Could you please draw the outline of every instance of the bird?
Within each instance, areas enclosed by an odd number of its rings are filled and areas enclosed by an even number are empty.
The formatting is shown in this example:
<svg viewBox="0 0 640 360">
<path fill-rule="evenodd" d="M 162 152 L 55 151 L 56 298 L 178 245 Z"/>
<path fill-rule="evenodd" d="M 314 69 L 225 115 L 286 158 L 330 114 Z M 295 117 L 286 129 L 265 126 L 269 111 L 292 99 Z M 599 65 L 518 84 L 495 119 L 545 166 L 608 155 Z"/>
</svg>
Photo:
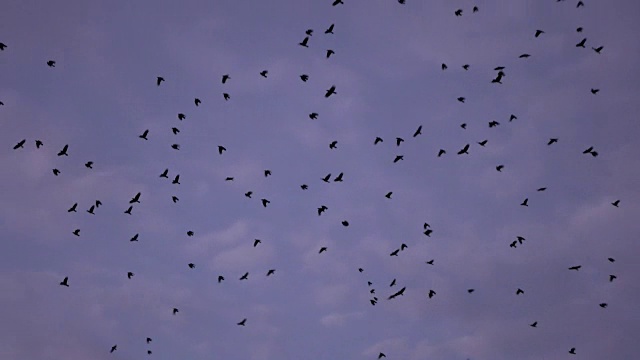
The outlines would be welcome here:
<svg viewBox="0 0 640 360">
<path fill-rule="evenodd" d="M 495 121 L 492 121 L 488 123 L 488 124 L 490 128 L 495 127 L 499 125 L 499 122 Z"/>
<path fill-rule="evenodd" d="M 558 138 L 550 138 L 547 144 L 548 145 L 552 145 L 554 143 L 558 142 Z"/>
<path fill-rule="evenodd" d="M 609 256 L 608 261 L 609 261 L 613 263 L 614 261 L 615 263 L 615 259 L 610 257 Z"/>
<path fill-rule="evenodd" d="M 131 206 L 126 210 L 123 212 L 126 214 L 132 215 L 131 213 L 133 206 Z"/>
<path fill-rule="evenodd" d="M 583 1 L 578 1 L 576 8 L 583 6 L 581 7 L 585 6 L 584 5 Z"/>
<path fill-rule="evenodd" d="M 188 266 L 189 268 L 194 269 L 195 268 L 195 264 L 193 263 L 189 263 Z"/>
<path fill-rule="evenodd" d="M 513 248 L 516 248 L 517 246 L 517 241 L 513 241 L 509 246 Z"/>
<path fill-rule="evenodd" d="M 396 137 L 396 142 L 397 146 L 400 146 L 401 143 L 404 142 L 404 139 L 400 138 L 401 137 Z"/>
<path fill-rule="evenodd" d="M 95 205 L 92 205 L 87 211 L 88 213 L 93 214 L 94 214 Z"/>
<path fill-rule="evenodd" d="M 227 80 L 231 79 L 229 75 L 227 74 L 226 74 L 222 76 L 222 84 L 224 84 L 228 81 Z"/>
<path fill-rule="evenodd" d="M 403 155 L 397 155 L 394 159 L 393 163 L 396 163 L 401 160 L 404 160 Z"/>
<path fill-rule="evenodd" d="M 327 60 L 332 54 L 335 54 L 335 51 L 331 49 L 328 49 L 326 52 L 326 56 Z"/>
<path fill-rule="evenodd" d="M 68 156 L 67 150 L 68 150 L 69 145 L 67 144 L 68 145 L 64 145 L 63 149 L 59 152 L 58 152 L 57 156 Z"/>
<path fill-rule="evenodd" d="M 544 187 L 540 187 L 542 188 L 538 188 L 537 191 L 540 192 L 544 191 L 548 188 Z"/>
<path fill-rule="evenodd" d="M 39 149 L 43 144 L 44 143 L 40 140 L 35 140 L 35 144 L 37 149 Z"/>
<path fill-rule="evenodd" d="M 618 207 L 618 206 L 620 202 L 620 200 L 617 200 L 611 203 L 611 205 L 615 206 L 613 207 Z"/>
<path fill-rule="evenodd" d="M 305 32 L 306 35 L 312 36 L 313 30 L 314 29 L 307 29 Z"/>
<path fill-rule="evenodd" d="M 168 178 L 168 173 L 169 169 L 165 169 L 159 176 L 160 177 Z"/>
<path fill-rule="evenodd" d="M 531 324 L 529 325 L 532 327 L 537 327 L 537 321 L 536 321 Z"/>
<path fill-rule="evenodd" d="M 177 308 L 173 308 L 172 310 L 172 314 L 175 315 L 179 312 L 179 309 Z"/>
<path fill-rule="evenodd" d="M 598 305 L 602 308 L 605 308 L 609 305 L 606 303 L 601 303 Z"/>
<path fill-rule="evenodd" d="M 129 202 L 129 204 L 138 203 L 140 203 L 139 199 L 140 199 L 141 194 L 139 191 Z"/>
<path fill-rule="evenodd" d="M 424 231 L 423 234 L 429 237 L 430 237 L 430 235 L 433 231 L 432 229 L 428 229 Z"/>
<path fill-rule="evenodd" d="M 332 6 L 335 6 L 339 4 L 343 4 L 344 6 L 344 2 L 341 0 L 334 0 L 332 4 Z"/>
<path fill-rule="evenodd" d="M 26 141 L 26 139 L 24 139 L 20 141 L 12 148 L 15 150 L 17 150 L 19 148 L 24 148 L 24 145 Z"/>
<path fill-rule="evenodd" d="M 488 141 L 489 140 L 484 140 L 482 141 L 477 143 L 480 144 L 478 145 L 485 146 Z"/>
<path fill-rule="evenodd" d="M 152 354 L 152 351 L 151 350 L 147 350 L 147 354 L 150 355 Z"/>
<path fill-rule="evenodd" d="M 509 121 L 510 122 L 517 119 L 517 115 L 516 117 L 513 113 L 512 115 L 511 113 Z"/>
<path fill-rule="evenodd" d="M 162 77 L 158 76 L 157 79 L 157 86 L 160 86 L 161 82 L 166 80 Z"/>
<path fill-rule="evenodd" d="M 400 250 L 401 249 L 397 249 L 395 250 L 389 254 L 391 255 L 389 256 L 398 256 L 398 254 Z"/>
<path fill-rule="evenodd" d="M 459 9 L 454 12 L 455 16 L 462 16 L 462 14 L 463 10 L 461 9 Z"/>
<path fill-rule="evenodd" d="M 519 58 L 527 58 L 531 56 L 530 54 L 525 54 L 527 53 L 520 55 Z"/>
<path fill-rule="evenodd" d="M 323 205 L 317 209 L 318 215 L 319 216 L 325 211 L 328 209 L 325 205 Z"/>
<path fill-rule="evenodd" d="M 245 326 L 246 320 L 247 320 L 246 318 L 241 321 L 236 324 L 240 326 Z"/>
<path fill-rule="evenodd" d="M 570 354 L 576 354 L 576 348 L 574 347 L 575 348 L 571 348 L 569 351 Z"/>
<path fill-rule="evenodd" d="M 378 359 L 382 359 L 380 358 L 384 357 L 386 358 L 386 355 L 384 353 L 380 352 L 378 356 Z"/>
<path fill-rule="evenodd" d="M 501 171 L 504 167 L 504 165 L 498 165 L 497 167 L 496 165 L 496 169 L 498 172 L 502 172 Z"/>
<path fill-rule="evenodd" d="M 343 174 L 342 172 L 332 181 L 337 182 L 341 182 L 343 181 L 342 177 L 343 179 Z"/>
<path fill-rule="evenodd" d="M 596 94 L 601 90 L 597 89 L 592 88 L 591 87 L 590 92 L 595 95 Z"/>
<path fill-rule="evenodd" d="M 308 47 L 309 36 L 307 36 L 298 44 L 301 46 L 309 48 Z M 303 81 L 305 81 L 304 79 Z"/>
<path fill-rule="evenodd" d="M 517 240 L 521 245 L 522 243 L 522 242 L 526 240 L 525 238 L 521 236 L 517 236 Z"/>
<path fill-rule="evenodd" d="M 185 118 L 186 120 L 186 116 L 182 113 L 178 113 L 178 115 L 177 116 L 180 121 L 184 120 Z"/>
<path fill-rule="evenodd" d="M 585 48 L 585 44 L 587 39 L 585 38 L 583 38 L 580 42 L 575 45 L 576 47 L 580 47 Z"/>
<path fill-rule="evenodd" d="M 579 27 L 575 30 L 578 32 L 582 32 L 583 30 L 583 28 L 581 27 Z"/>
<path fill-rule="evenodd" d="M 138 240 L 139 235 L 137 232 L 130 240 L 130 242 L 137 242 Z"/>
<path fill-rule="evenodd" d="M 247 271 L 246 273 L 242 275 L 239 279 L 240 280 L 247 280 L 248 278 L 248 274 L 249 274 Z"/>
<path fill-rule="evenodd" d="M 331 182 L 329 181 L 331 177 L 331 173 L 327 174 L 324 178 L 320 178 L 323 179 L 321 180 L 327 183 Z"/>
<path fill-rule="evenodd" d="M 332 23 L 325 31 L 324 33 L 327 34 L 334 34 L 333 31 L 335 24 Z"/>
<path fill-rule="evenodd" d="M 199 106 L 200 103 L 201 105 L 201 100 L 199 98 L 195 98 L 194 100 L 195 106 Z"/>
<path fill-rule="evenodd" d="M 617 279 L 617 276 L 615 275 L 609 275 L 609 281 L 611 282 L 615 279 Z"/>
<path fill-rule="evenodd" d="M 421 133 L 422 127 L 422 125 L 420 125 L 415 132 L 414 131 L 413 137 L 417 137 L 419 135 L 423 133 Z"/>
<path fill-rule="evenodd" d="M 187 231 L 186 235 L 190 237 L 194 236 L 194 232 L 192 231 Z"/>
<path fill-rule="evenodd" d="M 145 140 L 148 140 L 147 136 L 149 132 L 149 130 L 148 129 L 144 131 L 142 135 L 139 135 L 139 138 L 141 138 Z"/>
<path fill-rule="evenodd" d="M 346 227 L 349 226 L 349 222 L 345 220 L 341 222 L 342 225 Z"/>
<path fill-rule="evenodd" d="M 435 294 L 436 296 L 436 292 L 435 291 L 430 289 L 428 295 L 429 298 L 432 298 Z"/>
<path fill-rule="evenodd" d="M 603 49 L 603 46 L 598 46 L 600 47 L 594 48 L 592 46 L 592 48 L 596 53 L 600 54 Z"/>
<path fill-rule="evenodd" d="M 379 137 L 376 137 L 374 141 L 374 145 L 377 145 L 378 143 L 383 142 L 383 139 Z"/>
<path fill-rule="evenodd" d="M 470 146 L 470 144 L 467 144 L 456 154 L 460 155 L 464 154 L 468 154 L 468 150 Z"/>
<path fill-rule="evenodd" d="M 218 146 L 218 151 L 221 156 L 223 152 L 227 150 L 224 146 Z"/>
<path fill-rule="evenodd" d="M 441 66 L 441 68 L 443 71 L 447 69 L 449 67 L 444 63 L 442 63 Z"/>
<path fill-rule="evenodd" d="M 325 252 L 327 251 L 327 247 L 321 247 L 319 251 L 319 253 Z"/>
<path fill-rule="evenodd" d="M 225 181 L 233 181 L 234 179 L 234 177 L 227 177 L 226 176 Z"/>
<path fill-rule="evenodd" d="M 394 192 L 388 192 L 385 196 L 386 198 L 391 199 L 392 193 Z"/>
<path fill-rule="evenodd" d="M 66 211 L 70 212 L 77 212 L 76 210 L 78 203 L 74 203 L 71 208 Z"/>
<path fill-rule="evenodd" d="M 333 141 L 329 144 L 329 148 L 332 149 L 336 149 L 337 147 L 337 145 L 338 141 Z"/>
<path fill-rule="evenodd" d="M 94 169 L 92 168 L 93 162 L 94 161 L 87 161 L 89 162 L 85 163 L 85 167 L 86 167 L 90 169 Z"/>
<path fill-rule="evenodd" d="M 446 154 L 446 151 L 444 149 L 440 149 L 438 153 L 437 157 L 441 157 L 443 154 Z"/>
<path fill-rule="evenodd" d="M 55 176 L 58 176 L 60 174 L 60 170 L 56 168 L 57 169 L 53 169 L 52 171 Z"/>
<path fill-rule="evenodd" d="M 303 184 L 300 186 L 302 190 L 306 190 L 308 189 L 308 185 L 307 184 Z"/>
<path fill-rule="evenodd" d="M 333 85 L 326 91 L 325 96 L 325 98 L 329 98 L 331 95 L 336 94 L 338 93 L 336 92 L 335 91 L 335 85 Z"/>
<path fill-rule="evenodd" d="M 50 61 L 47 61 L 47 65 L 50 67 L 55 67 L 55 64 L 56 62 L 52 60 L 48 60 Z"/>
<path fill-rule="evenodd" d="M 541 34 L 546 33 L 542 30 L 536 30 L 535 35 L 534 35 L 536 38 L 540 36 Z"/>
<path fill-rule="evenodd" d="M 146 339 L 146 343 L 148 344 L 152 342 L 152 339 L 148 337 Z"/>
<path fill-rule="evenodd" d="M 255 239 L 253 245 L 253 247 L 256 247 L 259 243 L 263 242 L 259 239 Z"/>
<path fill-rule="evenodd" d="M 524 206 L 528 206 L 528 198 L 524 198 L 526 199 L 519 205 Z"/>
<path fill-rule="evenodd" d="M 389 300 L 393 299 L 398 296 L 403 296 L 404 292 L 406 288 L 407 287 L 404 287 L 400 289 L 400 290 L 388 297 L 388 301 Z"/>
<path fill-rule="evenodd" d="M 462 103 L 466 102 L 465 101 L 465 97 L 458 97 L 457 100 Z"/>
<path fill-rule="evenodd" d="M 516 295 L 523 294 L 524 294 L 524 291 L 522 289 L 518 288 L 516 292 Z"/>
<path fill-rule="evenodd" d="M 409 247 L 405 244 L 403 243 L 402 242 L 400 249 L 402 251 L 407 248 Z"/>
<path fill-rule="evenodd" d="M 434 259 L 430 260 L 425 262 L 425 263 L 430 265 L 434 265 Z"/>
<path fill-rule="evenodd" d="M 68 277 L 65 277 L 62 282 L 59 283 L 59 285 L 69 287 L 68 282 Z"/>
<path fill-rule="evenodd" d="M 180 200 L 179 199 L 177 196 L 172 196 L 172 200 L 174 203 L 178 203 L 176 202 Z"/>
<path fill-rule="evenodd" d="M 128 279 L 131 279 L 135 274 L 132 272 L 128 272 L 127 275 Z"/>
<path fill-rule="evenodd" d="M 275 273 L 275 269 L 271 269 L 267 272 L 266 276 L 269 276 Z"/>
<path fill-rule="evenodd" d="M 496 77 L 496 78 L 491 81 L 493 83 L 497 83 L 502 84 L 501 81 L 501 80 L 504 75 L 503 75 L 504 73 L 500 71 Z"/>
<path fill-rule="evenodd" d="M 301 74 L 303 75 L 300 75 L 301 80 L 304 82 L 308 81 L 309 77 L 309 76 L 305 74 Z"/>
<path fill-rule="evenodd" d="M 220 283 L 224 280 L 224 277 L 222 276 L 218 276 L 217 280 L 219 284 Z"/>
<path fill-rule="evenodd" d="M 230 99 L 230 95 L 227 93 L 223 93 L 223 97 L 225 101 L 228 101 Z"/>
<path fill-rule="evenodd" d="M 3 51 L 7 46 L 6 44 L 0 42 L 0 50 Z"/>
<path fill-rule="evenodd" d="M 471 289 L 473 288 L 467 290 L 469 294 L 470 293 L 471 293 L 475 291 L 475 289 Z"/>
<path fill-rule="evenodd" d="M 117 345 L 113 345 L 111 348 L 110 353 L 112 353 L 117 349 Z"/>
<path fill-rule="evenodd" d="M 74 235 L 79 237 L 80 236 L 79 232 L 80 234 L 80 229 L 75 229 L 73 232 Z"/>
<path fill-rule="evenodd" d="M 579 270 L 581 267 L 581 265 L 576 265 L 578 266 L 574 266 L 567 268 L 570 270 L 572 270 L 579 271 Z"/>
<path fill-rule="evenodd" d="M 264 70 L 260 72 L 260 75 L 264 77 L 265 78 L 267 78 L 268 72 L 267 70 Z"/>
<path fill-rule="evenodd" d="M 265 170 L 264 171 L 264 176 L 267 177 L 272 174 L 271 171 L 272 170 L 267 170 L 269 169 Z"/>
<path fill-rule="evenodd" d="M 591 147 L 590 147 L 583 151 L 583 155 L 584 154 L 592 153 L 594 148 L 592 145 Z"/>
<path fill-rule="evenodd" d="M 180 145 L 178 144 L 172 144 L 171 146 L 173 149 L 178 150 L 180 149 Z"/>
<path fill-rule="evenodd" d="M 472 10 L 473 13 L 475 13 L 479 11 L 479 10 L 477 6 L 474 6 Z"/>
<path fill-rule="evenodd" d="M 180 131 L 178 128 L 174 127 L 172 127 L 172 131 L 174 135 L 177 135 Z"/>
<path fill-rule="evenodd" d="M 262 200 L 261 198 L 261 200 L 263 207 L 267 208 L 266 207 L 268 206 L 266 205 L 270 203 L 270 201 L 268 200 L 263 198 Z"/>
<path fill-rule="evenodd" d="M 461 67 L 465 70 L 468 70 L 470 65 L 468 64 L 466 64 Z"/>
</svg>

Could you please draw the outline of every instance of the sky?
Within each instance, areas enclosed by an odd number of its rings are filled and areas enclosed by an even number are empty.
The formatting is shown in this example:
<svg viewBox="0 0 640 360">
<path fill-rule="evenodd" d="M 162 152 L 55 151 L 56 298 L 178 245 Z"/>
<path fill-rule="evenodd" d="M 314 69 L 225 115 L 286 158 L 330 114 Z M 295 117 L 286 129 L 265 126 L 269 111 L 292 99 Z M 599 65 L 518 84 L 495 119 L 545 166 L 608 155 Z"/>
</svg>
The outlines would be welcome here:
<svg viewBox="0 0 640 360">
<path fill-rule="evenodd" d="M 108 359 L 376 359 L 381 352 L 389 359 L 497 360 L 562 359 L 634 359 L 640 349 L 639 281 L 640 136 L 640 74 L 637 69 L 640 2 L 627 0 L 597 1 L 553 0 L 437 1 L 349 0 L 332 7 L 332 0 L 155 1 L 63 1 L 7 0 L 0 15 L 0 116 L 0 359 Z M 504 66 L 501 84 L 492 83 L 498 66 Z M 124 213 L 136 193 L 142 194 L 129 215 Z M 298 45 L 312 28 L 307 48 Z M 404 286 L 404 295 L 387 299 Z M 68 144 L 68 156 L 56 156 Z M 591 146 L 598 156 L 582 153 Z M 87 213 L 98 199 L 103 205 Z M 510 248 L 519 235 L 526 240 Z M 468 154 L 456 154 L 468 143 Z M 138 137 L 148 128 L 147 141 Z M 167 168 L 169 179 L 158 177 Z M 332 85 L 336 94 L 324 96 Z M 575 47 L 585 37 L 585 48 Z M 343 172 L 343 182 L 332 181 Z M 66 211 L 77 202 L 77 212 Z M 324 32 L 333 23 L 333 35 Z"/>
</svg>

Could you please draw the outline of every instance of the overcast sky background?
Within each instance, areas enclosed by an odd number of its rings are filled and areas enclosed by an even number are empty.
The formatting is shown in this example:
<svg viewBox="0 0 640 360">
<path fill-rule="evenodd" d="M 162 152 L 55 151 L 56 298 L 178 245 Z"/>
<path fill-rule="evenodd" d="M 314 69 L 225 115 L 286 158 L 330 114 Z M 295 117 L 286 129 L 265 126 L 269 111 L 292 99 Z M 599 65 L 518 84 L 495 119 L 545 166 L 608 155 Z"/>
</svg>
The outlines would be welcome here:
<svg viewBox="0 0 640 360">
<path fill-rule="evenodd" d="M 639 71 L 639 1 L 588 1 L 579 9 L 575 0 L 424 1 L 350 0 L 333 8 L 331 0 L 225 1 L 65 1 L 7 0 L 0 11 L 0 41 L 8 46 L 0 54 L 0 139 L 0 357 L 4 360 L 53 359 L 375 359 L 381 351 L 390 359 L 616 359 L 638 357 L 640 274 L 640 212 Z M 137 191 L 143 193 L 131 216 L 123 213 Z M 506 66 L 502 85 L 492 83 L 496 66 Z M 344 182 L 323 183 L 322 176 L 344 172 Z M 314 29 L 307 49 L 298 45 L 308 28 Z M 104 204 L 91 215 L 85 212 L 97 199 Z M 429 238 L 421 232 L 424 221 L 434 229 Z M 520 235 L 527 240 L 514 249 L 508 245 Z M 392 300 L 386 298 L 405 285 L 406 293 Z M 396 257 L 388 255 L 403 243 L 409 246 Z M 467 143 L 471 144 L 468 155 L 455 155 Z M 593 145 L 599 157 L 581 153 Z M 55 155 L 69 143 L 68 157 Z M 323 98 L 331 84 L 338 94 Z M 22 138 L 27 140 L 23 149 L 12 149 Z M 574 46 L 586 36 L 586 50 Z M 321 217 L 316 212 L 322 204 L 329 208 Z M 137 137 L 149 128 L 148 142 Z M 158 177 L 168 167 L 170 180 Z M 77 201 L 78 213 L 66 212 Z M 58 285 L 68 275 L 69 288 Z M 420 124 L 423 135 L 411 137 Z M 323 33 L 334 22 L 334 34 Z M 170 183 L 180 173 L 180 186 Z M 156 87 L 157 75 L 167 80 Z M 590 48 L 604 46 L 600 55 Z M 547 147 L 549 137 L 560 141 Z M 261 197 L 272 201 L 265 209 Z M 217 145 L 228 148 L 219 156 Z M 223 73 L 232 77 L 222 85 Z M 235 325 L 247 317 L 246 327 Z M 537 28 L 546 32 L 534 39 Z M 489 129 L 491 119 L 501 124 Z M 372 145 L 377 135 L 385 141 Z M 529 207 L 518 205 L 529 197 Z M 128 241 L 139 232 L 139 242 Z"/>
</svg>

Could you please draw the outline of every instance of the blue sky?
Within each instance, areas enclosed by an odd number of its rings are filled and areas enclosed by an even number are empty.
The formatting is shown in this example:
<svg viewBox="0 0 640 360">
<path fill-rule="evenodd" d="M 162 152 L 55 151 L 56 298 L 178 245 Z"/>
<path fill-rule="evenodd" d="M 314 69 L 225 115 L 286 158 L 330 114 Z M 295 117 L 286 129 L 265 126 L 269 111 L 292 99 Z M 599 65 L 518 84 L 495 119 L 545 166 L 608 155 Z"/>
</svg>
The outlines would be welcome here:
<svg viewBox="0 0 640 360">
<path fill-rule="evenodd" d="M 628 1 L 588 2 L 576 9 L 577 1 L 439 1 L 347 0 L 335 7 L 329 1 L 68 1 L 61 3 L 9 0 L 0 15 L 0 102 L 1 184 L 0 233 L 0 350 L 1 359 L 244 359 L 376 359 L 381 351 L 390 359 L 632 359 L 639 349 L 631 334 L 639 333 L 638 232 L 640 157 L 638 42 L 640 3 Z M 502 84 L 491 84 L 497 66 L 505 66 Z M 321 178 L 343 172 L 345 181 L 324 183 Z M 142 194 L 131 215 L 123 214 L 138 191 Z M 98 199 L 104 204 L 92 215 L 85 212 Z M 296 45 L 313 29 L 308 48 Z M 527 239 L 514 249 L 508 246 L 518 235 Z M 338 93 L 326 99 L 323 94 L 334 84 Z M 431 237 L 423 235 L 425 221 L 431 225 Z M 598 157 L 581 153 L 593 145 Z M 389 255 L 403 244 L 408 246 L 395 257 Z M 404 286 L 405 295 L 386 299 Z M 68 143 L 68 156 L 55 155 Z M 469 155 L 455 154 L 468 143 Z M 137 137 L 149 128 L 148 141 Z M 585 49 L 574 45 L 587 37 Z M 169 180 L 158 177 L 169 168 Z M 69 276 L 69 288 L 58 285 Z M 333 23 L 334 34 L 323 33 Z M 77 213 L 66 212 L 76 202 Z M 24 148 L 12 149 L 25 138 Z M 329 208 L 319 217 L 317 207 Z M 180 185 L 170 182 L 179 173 Z M 591 48 L 605 46 L 599 55 Z M 156 87 L 157 75 L 166 80 Z M 422 135 L 411 136 L 422 125 Z"/>
</svg>

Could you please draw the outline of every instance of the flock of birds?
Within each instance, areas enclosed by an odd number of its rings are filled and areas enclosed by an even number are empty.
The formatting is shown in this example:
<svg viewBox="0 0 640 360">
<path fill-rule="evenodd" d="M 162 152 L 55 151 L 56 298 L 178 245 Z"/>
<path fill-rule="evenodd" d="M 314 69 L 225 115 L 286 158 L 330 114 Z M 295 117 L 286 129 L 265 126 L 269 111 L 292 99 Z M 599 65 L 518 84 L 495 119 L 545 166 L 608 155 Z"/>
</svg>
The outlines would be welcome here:
<svg viewBox="0 0 640 360">
<path fill-rule="evenodd" d="M 131 215 L 135 205 L 141 204 L 142 192 L 134 194 L 124 210 L 124 214 Z M 503 84 L 503 79 L 507 77 L 504 66 L 496 66 L 496 77 L 489 81 L 494 84 Z M 325 183 L 343 181 L 344 173 L 342 172 L 335 176 L 330 173 L 319 178 Z M 303 39 L 298 45 L 305 48 L 309 48 L 314 29 L 307 29 Z M 101 200 L 96 200 L 85 211 L 94 216 L 102 204 Z M 468 155 L 472 144 L 466 143 L 457 151 L 457 155 Z M 508 246 L 515 249 L 527 239 L 519 235 Z M 429 238 L 434 230 L 425 222 L 422 226 L 422 233 Z M 386 298 L 391 300 L 404 295 L 406 285 Z M 325 92 L 324 97 L 329 98 L 337 94 L 335 85 L 331 85 Z M 69 156 L 70 145 L 66 143 L 56 156 Z M 21 139 L 13 146 L 14 150 L 24 149 L 28 139 Z M 408 247 L 404 242 L 397 248 L 388 255 L 396 256 Z M 597 157 L 598 153 L 592 145 L 581 153 Z M 370 304 L 375 306 L 379 299 L 375 295 L 375 287 L 369 290 L 371 295 Z M 150 129 L 145 129 L 138 137 L 144 141 L 149 140 Z M 229 74 L 223 74 L 220 79 L 223 85 L 233 80 Z M 574 45 L 578 48 L 586 48 L 587 38 L 583 38 Z M 334 34 L 335 24 L 331 24 L 323 33 L 328 35 Z M 317 208 L 318 217 L 328 210 L 328 206 L 322 205 Z M 536 29 L 531 36 L 538 38 L 545 34 L 544 30 Z M 180 185 L 180 174 L 172 175 L 172 184 Z M 159 178 L 169 179 L 169 169 L 167 168 L 160 173 Z M 34 139 L 36 149 L 40 149 L 45 145 L 41 139 Z M 66 212 L 76 213 L 79 205 L 76 201 Z M 422 126 L 418 126 L 411 137 L 415 138 L 422 134 Z M 218 155 L 222 155 L 228 150 L 225 146 L 217 145 Z M 402 137 L 395 137 L 395 144 L 398 148 L 405 141 Z M 70 287 L 68 275 L 60 282 L 61 286 Z M 375 137 L 372 145 L 377 145 L 386 141 L 381 137 Z M 164 77 L 158 76 L 155 82 L 158 88 L 165 81 Z M 298 76 L 302 82 L 308 82 L 309 74 L 302 74 Z M 500 126 L 500 122 L 493 120 L 488 123 L 489 128 Z M 259 202 L 266 208 L 271 201 L 262 197 Z M 545 143 L 550 146 L 558 142 L 559 138 L 551 138 Z M 180 129 L 176 125 L 170 129 L 175 136 L 179 135 Z M 396 163 L 404 159 L 403 155 L 396 155 L 391 162 Z M 313 120 L 318 119 L 319 113 L 312 112 L 307 116 Z M 332 141 L 329 145 L 330 150 L 337 149 L 338 141 Z M 440 157 L 448 153 L 446 149 L 440 149 L 435 156 Z M 88 161 L 83 165 L 88 169 L 93 169 L 94 161 Z M 436 290 L 430 289 L 426 296 L 432 299 L 436 294 Z M 603 45 L 591 48 L 597 54 L 601 54 Z M 56 60 L 49 60 L 45 63 L 51 68 L 55 68 Z M 222 96 L 225 101 L 229 101 L 232 95 L 223 91 Z M 258 74 L 264 78 L 268 78 L 269 70 L 263 70 Z M 181 122 L 188 117 L 183 113 L 178 113 L 177 118 Z M 334 0 L 331 6 L 344 5 L 343 0 Z M 326 52 L 327 60 L 336 52 L 329 48 Z M 568 266 L 568 270 L 578 271 L 582 265 Z M 75 236 L 80 237 L 80 228 L 69 231 Z M 482 147 L 487 146 L 488 138 L 476 143 Z M 196 107 L 202 104 L 201 98 L 195 98 L 193 103 Z M 515 114 L 509 114 L 508 123 L 518 119 Z M 51 170 L 55 176 L 61 176 L 61 170 L 56 168 Z M 130 242 L 138 242 L 139 232 L 130 238 Z M 268 269 L 265 276 L 271 276 L 275 274 L 276 269 Z M 457 17 L 462 16 L 464 10 L 458 9 L 453 12 Z M 243 195 L 251 200 L 254 192 L 250 190 Z M 529 198 L 525 198 L 520 205 L 525 207 L 529 206 Z M 245 327 L 248 319 L 244 318 L 236 324 Z M 169 310 L 175 316 L 179 313 L 179 308 L 175 307 Z M 180 150 L 179 143 L 174 143 L 169 146 L 175 150 Z M 501 163 L 494 168 L 500 173 L 505 166 Z M 329 249 L 323 245 L 318 251 L 320 255 Z M 0 41 L 0 50 L 4 51 L 9 47 Z M 263 240 L 255 239 L 252 247 L 257 247 Z M 126 275 L 129 280 L 136 274 L 127 270 Z M 247 280 L 249 273 L 245 272 L 238 280 Z M 516 288 L 515 295 L 524 294 L 524 289 Z M 612 273 L 609 277 L 609 282 L 613 282 L 618 277 Z M 223 275 L 218 275 L 217 282 L 221 283 L 226 279 Z M 615 207 L 619 206 L 621 200 L 615 200 L 610 204 Z M 177 203 L 180 199 L 175 195 L 171 195 L 172 202 Z M 530 58 L 530 54 L 524 53 L 518 57 L 523 59 Z M 536 329 L 539 321 L 534 321 L 528 325 Z M 271 176 L 271 170 L 267 169 L 263 173 L 265 177 Z M 456 101 L 465 103 L 465 96 L 459 96 Z M 470 68 L 470 64 L 465 64 L 461 67 L 467 72 Z M 568 352 L 576 355 L 576 347 L 571 347 Z M 384 197 L 391 199 L 394 192 L 388 192 Z M 300 189 L 308 190 L 310 185 L 302 184 Z M 593 87 L 590 92 L 595 95 L 600 91 Z M 346 219 L 340 223 L 345 227 L 350 225 Z M 441 71 L 447 70 L 448 66 L 442 62 Z M 539 187 L 536 192 L 544 192 L 547 187 Z M 584 6 L 583 1 L 578 1 L 576 8 Z M 604 309 L 609 305 L 603 302 L 598 305 Z M 117 345 L 112 345 L 110 352 L 117 351 Z M 379 352 L 378 359 L 386 357 L 385 353 Z M 480 10 L 475 5 L 472 10 L 474 14 Z M 461 123 L 460 128 L 467 129 L 467 123 Z M 425 263 L 434 266 L 434 258 Z M 150 344 L 153 340 L 148 336 L 145 343 Z M 187 236 L 193 236 L 195 231 L 189 230 Z M 581 33 L 584 28 L 578 27 L 575 32 Z M 224 181 L 233 181 L 234 177 L 229 176 Z M 195 264 L 189 263 L 188 268 L 195 269 Z M 396 286 L 396 278 L 388 286 Z M 470 288 L 466 292 L 473 293 L 476 289 Z M 612 263 L 616 260 L 609 257 L 608 261 Z M 370 287 L 374 284 L 369 280 L 367 285 Z M 397 0 L 401 4 L 405 4 L 405 0 Z M 152 350 L 147 350 L 147 354 L 152 354 Z M 362 273 L 365 269 L 357 268 Z M 5 104 L 0 101 L 0 106 Z M 556 0 L 561 2 L 566 0 Z"/>
</svg>

